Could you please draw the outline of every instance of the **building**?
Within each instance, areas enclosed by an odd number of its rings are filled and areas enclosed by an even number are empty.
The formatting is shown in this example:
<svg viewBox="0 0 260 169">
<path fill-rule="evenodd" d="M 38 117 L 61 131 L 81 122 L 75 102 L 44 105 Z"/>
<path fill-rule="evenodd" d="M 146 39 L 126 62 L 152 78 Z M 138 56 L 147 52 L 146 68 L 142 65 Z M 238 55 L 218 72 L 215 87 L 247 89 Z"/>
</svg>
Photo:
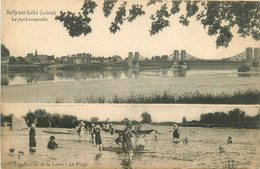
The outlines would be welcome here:
<svg viewBox="0 0 260 169">
<path fill-rule="evenodd" d="M 37 51 L 38 50 L 35 50 L 35 54 L 33 56 L 33 53 L 28 53 L 25 59 L 27 63 L 38 64 L 46 64 L 55 63 L 54 55 L 47 55 L 43 54 L 39 55 Z"/>
</svg>

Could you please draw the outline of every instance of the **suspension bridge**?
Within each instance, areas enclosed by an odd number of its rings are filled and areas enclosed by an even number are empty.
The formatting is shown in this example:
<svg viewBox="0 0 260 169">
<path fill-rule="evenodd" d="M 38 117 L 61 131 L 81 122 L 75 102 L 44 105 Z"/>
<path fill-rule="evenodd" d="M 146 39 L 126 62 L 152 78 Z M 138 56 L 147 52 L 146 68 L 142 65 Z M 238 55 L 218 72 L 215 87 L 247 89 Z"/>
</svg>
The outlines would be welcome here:
<svg viewBox="0 0 260 169">
<path fill-rule="evenodd" d="M 246 48 L 244 52 L 240 53 L 230 57 L 222 59 L 225 61 L 244 61 L 249 64 L 258 63 L 259 65 L 260 57 L 260 48 L 253 48 L 255 49 L 250 47 Z M 168 56 L 167 60 L 176 62 L 180 61 L 184 62 L 189 61 L 203 61 L 203 59 L 201 59 L 190 54 L 185 51 L 187 50 L 181 50 L 179 53 L 179 50 L 174 50 L 172 54 L 168 55 Z M 127 63 L 129 68 L 139 68 L 139 62 L 144 60 L 147 58 L 143 57 L 139 52 L 132 53 L 134 52 L 129 52 L 128 57 L 127 59 L 126 57 L 126 63 Z"/>
</svg>

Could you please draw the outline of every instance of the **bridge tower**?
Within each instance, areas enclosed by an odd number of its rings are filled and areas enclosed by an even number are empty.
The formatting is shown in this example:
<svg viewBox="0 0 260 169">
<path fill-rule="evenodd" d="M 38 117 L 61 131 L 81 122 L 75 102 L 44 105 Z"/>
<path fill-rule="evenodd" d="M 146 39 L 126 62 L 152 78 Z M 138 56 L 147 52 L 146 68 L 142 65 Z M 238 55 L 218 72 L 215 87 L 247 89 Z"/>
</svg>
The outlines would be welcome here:
<svg viewBox="0 0 260 169">
<path fill-rule="evenodd" d="M 260 48 L 254 48 L 254 62 L 259 62 L 260 60 Z"/>
<path fill-rule="evenodd" d="M 181 50 L 181 61 L 186 61 L 186 50 Z"/>
<path fill-rule="evenodd" d="M 139 52 L 135 52 L 134 62 L 133 63 L 135 68 L 139 68 Z"/>
<path fill-rule="evenodd" d="M 254 53 L 253 66 L 259 68 L 260 56 L 260 48 L 254 48 Z"/>
<path fill-rule="evenodd" d="M 139 52 L 135 52 L 133 56 L 133 52 L 129 52 L 128 59 L 128 63 L 127 61 L 129 68 L 139 68 Z"/>
<path fill-rule="evenodd" d="M 133 57 L 133 52 L 129 52 L 128 57 L 128 62 L 127 62 L 129 67 L 132 67 Z"/>
<path fill-rule="evenodd" d="M 251 47 L 247 47 L 246 50 L 246 61 L 247 63 L 251 63 L 252 61 L 252 48 Z"/>
<path fill-rule="evenodd" d="M 179 50 L 174 50 L 174 61 L 177 61 L 178 63 L 179 59 Z"/>
</svg>

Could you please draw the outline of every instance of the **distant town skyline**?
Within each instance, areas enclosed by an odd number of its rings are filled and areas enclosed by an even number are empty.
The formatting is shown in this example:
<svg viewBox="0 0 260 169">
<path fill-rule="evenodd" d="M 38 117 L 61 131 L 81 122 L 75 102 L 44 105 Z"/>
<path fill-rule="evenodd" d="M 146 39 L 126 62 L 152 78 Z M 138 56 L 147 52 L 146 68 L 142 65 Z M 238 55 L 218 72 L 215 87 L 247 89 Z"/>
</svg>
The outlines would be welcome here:
<svg viewBox="0 0 260 169">
<path fill-rule="evenodd" d="M 45 17 L 49 21 L 35 22 L 26 21 L 22 22 L 15 22 L 11 19 L 19 17 L 12 15 L 7 15 L 7 10 L 14 10 L 55 11 L 57 15 L 61 11 L 68 11 L 78 12 L 82 6 L 84 0 L 78 1 L 71 1 L 67 0 L 63 1 L 55 0 L 38 1 L 24 0 L 21 1 L 16 0 L 12 1 L 3 1 L 2 10 L 2 42 L 9 50 L 11 56 L 21 56 L 25 57 L 28 53 L 33 53 L 37 49 L 39 54 L 53 55 L 57 57 L 65 56 L 80 53 L 90 53 L 97 57 L 102 56 L 106 57 L 116 55 L 120 55 L 123 59 L 128 56 L 128 52 L 138 52 L 144 57 L 150 58 L 154 56 L 171 55 L 174 50 L 186 50 L 187 53 L 201 59 L 221 59 L 233 56 L 245 51 L 246 47 L 260 47 L 258 42 L 249 37 L 245 38 L 240 37 L 233 31 L 234 36 L 228 48 L 220 48 L 216 49 L 215 36 L 208 36 L 207 32 L 200 23 L 196 21 L 196 18 L 191 19 L 190 25 L 187 27 L 181 25 L 178 20 L 179 15 L 169 18 L 171 26 L 166 28 L 161 32 L 153 36 L 148 35 L 151 24 L 150 15 L 154 13 L 161 4 L 157 4 L 150 7 L 144 6 L 147 15 L 139 17 L 131 23 L 126 21 L 121 27 L 121 31 L 114 34 L 109 33 L 109 27 L 115 16 L 115 11 L 121 4 L 121 0 L 116 4 L 112 13 L 108 18 L 105 18 L 102 9 L 102 2 L 97 2 L 99 6 L 95 9 L 95 13 L 91 17 L 92 21 L 90 23 L 92 29 L 92 33 L 85 36 L 76 37 L 72 38 L 60 22 L 56 20 L 54 15 L 39 16 L 18 16 L 20 17 Z M 132 3 L 138 1 L 128 2 L 128 8 Z M 140 1 L 141 4 L 147 1 Z"/>
</svg>

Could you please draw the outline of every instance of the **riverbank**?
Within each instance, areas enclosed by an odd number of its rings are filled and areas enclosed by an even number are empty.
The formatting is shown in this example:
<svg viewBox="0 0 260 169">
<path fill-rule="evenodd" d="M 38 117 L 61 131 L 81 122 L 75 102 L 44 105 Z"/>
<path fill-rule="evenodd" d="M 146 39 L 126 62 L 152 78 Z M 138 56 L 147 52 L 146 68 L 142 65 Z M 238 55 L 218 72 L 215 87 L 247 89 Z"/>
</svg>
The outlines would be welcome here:
<svg viewBox="0 0 260 169">
<path fill-rule="evenodd" d="M 121 68 L 128 69 L 128 64 L 124 61 L 120 62 L 112 63 L 95 63 L 77 64 L 71 63 L 61 64 L 57 63 L 41 64 L 2 64 L 2 69 L 8 69 L 8 71 L 41 71 L 55 68 L 55 69 L 71 71 L 74 70 L 101 69 L 106 69 L 110 68 L 115 69 L 119 69 Z M 241 62 L 220 60 L 197 60 L 193 61 L 187 61 L 188 68 L 233 68 L 237 69 L 241 64 Z M 157 61 L 145 60 L 141 60 L 143 61 L 139 61 L 139 64 L 140 68 L 150 68 L 167 69 L 172 67 L 173 62 L 171 61 L 165 60 Z"/>
<path fill-rule="evenodd" d="M 255 104 L 259 103 L 260 82 L 257 76 L 241 80 L 237 77 L 229 76 L 225 76 L 220 79 L 216 76 L 209 76 L 198 80 L 198 77 L 194 76 L 179 79 L 170 77 L 159 76 L 155 79 L 151 78 L 125 79 L 113 79 L 68 81 L 60 82 L 51 82 L 49 81 L 37 83 L 20 85 L 2 86 L 2 102 L 7 103 L 77 103 L 201 103 L 205 102 L 211 104 L 215 104 L 223 103 L 230 104 Z M 228 99 L 234 100 L 228 103 Z M 177 102 L 178 100 L 182 100 L 182 102 Z M 212 103 L 209 99 L 213 99 Z"/>
</svg>

